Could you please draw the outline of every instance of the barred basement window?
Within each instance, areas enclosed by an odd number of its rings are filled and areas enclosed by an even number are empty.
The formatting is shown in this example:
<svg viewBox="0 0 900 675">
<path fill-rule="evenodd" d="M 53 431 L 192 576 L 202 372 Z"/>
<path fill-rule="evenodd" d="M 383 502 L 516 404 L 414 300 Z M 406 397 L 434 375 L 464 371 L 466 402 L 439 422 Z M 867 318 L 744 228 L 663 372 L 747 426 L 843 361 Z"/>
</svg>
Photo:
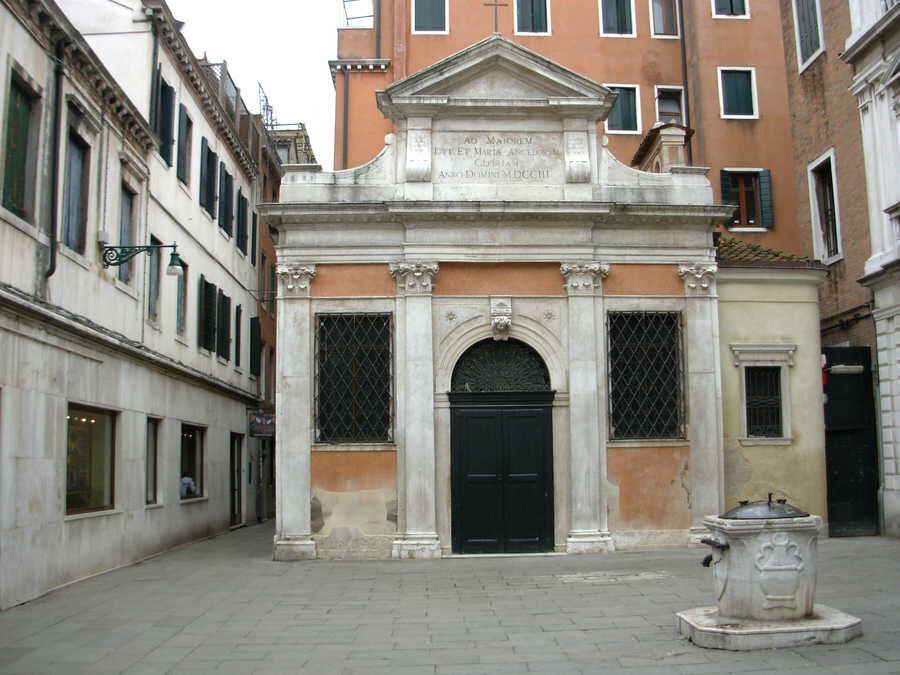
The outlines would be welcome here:
<svg viewBox="0 0 900 675">
<path fill-rule="evenodd" d="M 614 440 L 684 438 L 683 371 L 682 362 L 681 315 L 676 312 L 609 312 L 608 318 L 609 400 L 610 438 Z"/>
<path fill-rule="evenodd" d="M 392 314 L 342 314 L 316 314 L 316 385 L 315 390 L 316 442 L 388 442 L 392 440 Z"/>
<path fill-rule="evenodd" d="M 747 437 L 779 438 L 783 436 L 781 389 L 781 367 L 776 366 L 756 367 L 747 366 L 745 370 L 746 416 Z"/>
</svg>

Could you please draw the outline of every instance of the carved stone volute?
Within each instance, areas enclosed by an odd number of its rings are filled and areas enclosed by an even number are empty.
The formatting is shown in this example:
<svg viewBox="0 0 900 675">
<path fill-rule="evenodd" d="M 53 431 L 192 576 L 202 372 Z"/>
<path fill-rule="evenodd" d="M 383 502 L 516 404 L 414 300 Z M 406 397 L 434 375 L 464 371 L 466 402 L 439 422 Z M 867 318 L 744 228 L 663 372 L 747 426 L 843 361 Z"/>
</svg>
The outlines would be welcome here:
<svg viewBox="0 0 900 675">
<path fill-rule="evenodd" d="M 415 262 L 413 263 L 391 263 L 389 269 L 396 282 L 398 295 L 412 296 L 417 295 L 431 295 L 433 290 L 433 281 L 439 270 L 439 265 L 435 262 Z"/>
<path fill-rule="evenodd" d="M 585 262 L 583 263 L 565 263 L 561 265 L 561 273 L 566 279 L 566 289 L 570 295 L 593 295 L 601 285 L 601 281 L 609 275 L 609 265 L 597 262 Z"/>
<path fill-rule="evenodd" d="M 279 265 L 277 268 L 277 275 L 281 279 L 282 293 L 282 297 L 309 297 L 312 279 L 316 276 L 316 265 L 297 266 L 291 265 Z"/>
</svg>

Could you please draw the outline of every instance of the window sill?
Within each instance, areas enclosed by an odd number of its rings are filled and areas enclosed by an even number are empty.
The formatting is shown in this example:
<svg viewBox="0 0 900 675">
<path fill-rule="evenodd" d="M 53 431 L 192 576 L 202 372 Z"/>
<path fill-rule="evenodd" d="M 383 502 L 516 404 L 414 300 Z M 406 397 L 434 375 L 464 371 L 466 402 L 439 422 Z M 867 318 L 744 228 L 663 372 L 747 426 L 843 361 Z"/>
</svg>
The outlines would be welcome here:
<svg viewBox="0 0 900 675">
<path fill-rule="evenodd" d="M 145 511 L 152 510 L 161 509 L 166 505 L 162 503 L 154 503 L 152 504 L 145 504 L 144 509 Z"/>
<path fill-rule="evenodd" d="M 220 226 L 217 228 L 219 233 L 226 241 L 230 241 L 232 237 Z"/>
<path fill-rule="evenodd" d="M 84 255 L 73 250 L 61 243 L 58 250 L 59 254 L 67 258 L 85 269 L 89 270 L 92 266 L 89 260 Z"/>
<path fill-rule="evenodd" d="M 124 514 L 123 511 L 119 509 L 108 509 L 106 510 L 96 511 L 67 515 L 63 518 L 64 522 L 70 522 L 87 519 Z"/>
<path fill-rule="evenodd" d="M 200 210 L 203 215 L 211 224 L 215 221 L 214 217 L 204 206 L 200 205 Z"/>
<path fill-rule="evenodd" d="M 731 232 L 758 233 L 768 232 L 770 228 L 758 227 L 747 227 L 741 226 L 739 227 L 732 227 L 726 228 Z"/>
<path fill-rule="evenodd" d="M 827 265 L 825 266 L 830 266 L 839 262 L 844 259 L 843 253 L 840 253 L 832 257 L 822 259 L 822 264 Z"/>
<path fill-rule="evenodd" d="M 198 352 L 203 356 L 207 357 L 211 357 L 213 353 L 203 347 L 198 347 Z"/>
<path fill-rule="evenodd" d="M 0 217 L 15 228 L 19 230 L 24 234 L 36 240 L 45 245 L 49 244 L 49 239 L 36 225 L 21 217 L 1 205 L 0 206 Z"/>
<path fill-rule="evenodd" d="M 186 505 L 205 502 L 209 501 L 209 496 L 202 496 L 200 497 L 188 498 L 180 499 L 180 505 Z"/>
<path fill-rule="evenodd" d="M 410 34 L 417 35 L 423 35 L 444 36 L 449 35 L 449 30 L 441 31 L 424 31 L 412 30 Z"/>
<path fill-rule="evenodd" d="M 175 341 L 186 347 L 190 348 L 190 345 L 186 338 L 181 334 L 176 334 L 174 337 Z"/>
<path fill-rule="evenodd" d="M 146 325 L 158 333 L 162 333 L 162 329 L 158 319 L 153 319 L 148 317 L 146 320 Z"/>
<path fill-rule="evenodd" d="M 777 438 L 749 437 L 751 438 L 742 437 L 738 439 L 739 444 L 743 446 L 788 446 L 793 444 L 793 439 L 789 437 Z"/>
<path fill-rule="evenodd" d="M 217 362 L 221 365 L 226 366 L 230 364 L 229 360 L 217 355 L 216 358 Z"/>
<path fill-rule="evenodd" d="M 821 55 L 825 53 L 825 47 L 820 47 L 816 52 L 803 63 L 798 63 L 798 75 L 802 75 Z"/>
<path fill-rule="evenodd" d="M 314 443 L 311 447 L 311 452 L 396 452 L 396 444 L 387 442 L 385 443 Z"/>
<path fill-rule="evenodd" d="M 608 135 L 634 135 L 639 136 L 643 135 L 643 132 L 639 130 L 607 130 L 604 132 Z"/>
<path fill-rule="evenodd" d="M 189 199 L 193 200 L 193 196 L 188 185 L 187 185 L 179 179 L 177 179 L 178 186 L 185 194 Z M 205 209 L 201 208 L 205 214 L 206 213 Z"/>
<path fill-rule="evenodd" d="M 637 36 L 636 33 L 628 34 L 611 33 L 607 33 L 601 32 L 600 35 L 601 37 L 620 38 L 636 39 Z"/>
<path fill-rule="evenodd" d="M 121 281 L 118 277 L 114 277 L 114 284 L 117 290 L 128 296 L 133 300 L 137 302 L 139 298 L 134 288 L 128 283 Z"/>
<path fill-rule="evenodd" d="M 713 19 L 734 20 L 748 20 L 751 18 L 749 14 L 741 15 L 721 15 L 713 14 L 712 17 Z"/>
<path fill-rule="evenodd" d="M 654 39 L 678 40 L 680 40 L 680 35 L 663 35 L 651 34 L 651 38 Z"/>
<path fill-rule="evenodd" d="M 657 447 L 680 447 L 689 446 L 690 442 L 686 439 L 644 439 L 640 440 L 609 440 L 606 447 L 634 448 Z"/>
<path fill-rule="evenodd" d="M 525 32 L 515 31 L 514 34 L 515 36 L 534 37 L 548 37 L 552 36 L 552 32 Z"/>
<path fill-rule="evenodd" d="M 759 114 L 749 115 L 734 115 L 720 114 L 720 119 L 731 120 L 739 120 L 752 121 L 759 120 Z"/>
</svg>

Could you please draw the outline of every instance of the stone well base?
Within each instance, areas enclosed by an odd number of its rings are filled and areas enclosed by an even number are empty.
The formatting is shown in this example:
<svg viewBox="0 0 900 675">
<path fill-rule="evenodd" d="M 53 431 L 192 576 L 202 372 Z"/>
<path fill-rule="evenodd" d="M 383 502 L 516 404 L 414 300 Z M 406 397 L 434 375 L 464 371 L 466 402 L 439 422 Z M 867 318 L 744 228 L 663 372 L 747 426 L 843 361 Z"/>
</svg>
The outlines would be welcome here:
<svg viewBox="0 0 900 675">
<path fill-rule="evenodd" d="M 847 642 L 863 634 L 861 619 L 824 605 L 815 604 L 813 616 L 806 619 L 793 621 L 771 622 L 720 617 L 716 607 L 700 607 L 676 613 L 678 631 L 700 647 L 741 651 L 792 647 L 815 644 L 834 644 Z"/>
</svg>

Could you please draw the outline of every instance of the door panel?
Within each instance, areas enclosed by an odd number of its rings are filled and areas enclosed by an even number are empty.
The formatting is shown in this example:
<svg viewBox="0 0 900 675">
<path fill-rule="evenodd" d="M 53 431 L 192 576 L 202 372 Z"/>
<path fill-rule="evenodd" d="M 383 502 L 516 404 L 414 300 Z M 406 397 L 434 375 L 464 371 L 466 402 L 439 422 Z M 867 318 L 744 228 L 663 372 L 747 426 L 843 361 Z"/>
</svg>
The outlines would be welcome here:
<svg viewBox="0 0 900 675">
<path fill-rule="evenodd" d="M 552 549 L 552 449 L 549 408 L 486 408 L 454 408 L 451 412 L 453 544 L 454 553 L 534 552 Z"/>
<path fill-rule="evenodd" d="M 873 535 L 878 533 L 877 488 L 878 484 L 876 434 L 875 429 L 875 400 L 873 395 L 870 350 L 865 347 L 834 347 L 822 349 L 826 358 L 825 409 L 828 512 L 831 536 L 852 536 Z"/>
</svg>

